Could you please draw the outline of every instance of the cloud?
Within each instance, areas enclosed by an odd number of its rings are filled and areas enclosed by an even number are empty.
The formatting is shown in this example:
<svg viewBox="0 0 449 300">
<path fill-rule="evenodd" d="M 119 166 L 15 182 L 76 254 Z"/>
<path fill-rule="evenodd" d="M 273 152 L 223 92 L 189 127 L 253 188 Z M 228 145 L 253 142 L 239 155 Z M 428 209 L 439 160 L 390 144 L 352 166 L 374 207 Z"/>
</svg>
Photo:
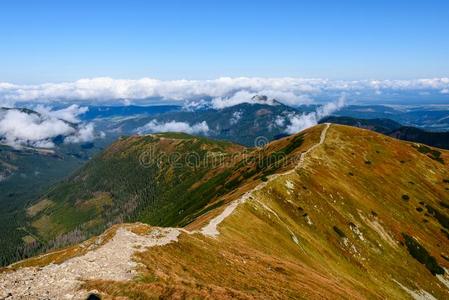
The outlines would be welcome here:
<svg viewBox="0 0 449 300">
<path fill-rule="evenodd" d="M 89 123 L 85 124 L 82 124 L 75 133 L 69 136 L 64 139 L 64 143 L 83 143 L 93 141 L 96 137 L 93 123 Z"/>
<path fill-rule="evenodd" d="M 81 107 L 75 104 L 72 105 L 67 107 L 59 110 L 52 110 L 52 108 L 46 106 L 40 105 L 36 106 L 35 111 L 43 115 L 67 121 L 68 122 L 75 123 L 79 123 L 80 121 L 78 117 L 88 111 L 88 107 Z"/>
<path fill-rule="evenodd" d="M 325 96 L 332 97 L 344 92 L 350 95 L 360 95 L 366 93 L 375 96 L 389 95 L 388 93 L 416 91 L 432 91 L 439 93 L 449 89 L 449 78 L 414 79 L 410 80 L 340 80 L 293 78 L 286 77 L 278 78 L 240 77 L 232 78 L 226 77 L 210 80 L 161 80 L 149 78 L 134 80 L 114 79 L 107 77 L 81 79 L 73 82 L 51 83 L 36 85 L 19 85 L 8 83 L 0 83 L 0 103 L 5 104 L 28 102 L 50 103 L 57 101 L 76 101 L 88 103 L 104 104 L 117 103 L 151 104 L 163 102 L 192 102 L 211 101 L 214 107 L 221 108 L 245 102 L 251 103 L 253 95 L 267 95 L 270 99 L 274 98 L 286 104 L 297 105 L 311 103 L 313 99 Z"/>
<path fill-rule="evenodd" d="M 230 125 L 233 125 L 237 124 L 242 117 L 243 113 L 242 111 L 235 111 L 235 113 L 234 111 L 230 120 Z"/>
<path fill-rule="evenodd" d="M 233 106 L 244 103 L 257 104 L 261 104 L 276 105 L 275 99 L 268 97 L 269 91 L 265 91 L 260 93 L 261 94 L 245 91 L 238 91 L 231 97 L 219 97 L 213 98 L 211 102 L 211 106 L 216 109 L 221 109 Z"/>
<path fill-rule="evenodd" d="M 0 142 L 16 148 L 20 148 L 24 146 L 50 148 L 56 147 L 52 139 L 60 136 L 64 137 L 64 143 L 74 143 L 90 141 L 94 139 L 94 129 L 93 124 L 72 124 L 67 121 L 76 121 L 75 116 L 84 109 L 77 107 L 70 107 L 65 109 L 54 111 L 41 107 L 40 113 L 32 112 L 27 112 L 14 109 L 4 110 L 0 110 Z M 62 118 L 55 117 L 60 115 Z"/>
<path fill-rule="evenodd" d="M 290 123 L 285 130 L 286 133 L 291 134 L 296 133 L 313 126 L 318 124 L 319 120 L 323 118 L 344 107 L 345 103 L 345 96 L 341 96 L 337 101 L 328 103 L 324 105 L 317 108 L 315 112 L 301 114 L 301 115 L 296 114 L 292 114 L 289 119 Z"/>
<path fill-rule="evenodd" d="M 171 121 L 163 123 L 156 120 L 153 120 L 141 127 L 135 130 L 140 134 L 142 134 L 150 132 L 154 133 L 167 132 L 182 132 L 190 134 L 207 134 L 209 130 L 208 124 L 205 121 L 191 125 L 187 122 L 183 122 Z"/>
<path fill-rule="evenodd" d="M 278 115 L 277 117 L 276 115 L 276 118 L 274 122 L 276 126 L 277 125 L 279 127 L 284 127 L 285 123 L 285 118 L 282 116 Z"/>
</svg>

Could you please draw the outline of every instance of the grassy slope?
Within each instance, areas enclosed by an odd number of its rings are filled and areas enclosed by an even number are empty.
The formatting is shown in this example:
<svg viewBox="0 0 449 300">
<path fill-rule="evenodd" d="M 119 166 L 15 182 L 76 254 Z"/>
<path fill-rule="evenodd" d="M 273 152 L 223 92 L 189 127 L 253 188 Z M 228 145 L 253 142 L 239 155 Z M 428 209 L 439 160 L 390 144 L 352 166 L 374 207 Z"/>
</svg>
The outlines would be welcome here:
<svg viewBox="0 0 449 300">
<path fill-rule="evenodd" d="M 21 247 L 22 240 L 27 241 L 34 240 L 24 227 L 25 221 L 25 213 L 24 209 L 31 201 L 35 200 L 51 186 L 84 163 L 95 149 L 82 149 L 78 146 L 74 145 L 64 145 L 56 150 L 55 154 L 49 153 L 45 154 L 32 150 L 23 149 L 17 150 L 7 146 L 0 146 L 0 174 L 5 167 L 13 173 L 0 183 L 0 265 L 11 262 L 15 259 L 20 258 L 20 253 L 17 249 Z M 71 154 L 75 152 L 78 156 Z"/>
<path fill-rule="evenodd" d="M 327 141 L 308 158 L 306 167 L 293 174 L 280 177 L 258 192 L 253 199 L 238 207 L 236 211 L 220 225 L 221 234 L 218 239 L 207 238 L 197 234 L 191 235 L 183 234 L 179 242 L 155 248 L 137 255 L 136 259 L 143 263 L 141 275 L 132 282 L 115 283 L 96 281 L 87 282 L 86 287 L 98 289 L 105 294 L 143 299 L 157 296 L 168 297 L 218 297 L 257 298 L 262 296 L 276 298 L 410 298 L 395 281 L 413 290 L 424 290 L 441 299 L 449 297 L 448 291 L 425 266 L 410 255 L 404 242 L 404 233 L 416 239 L 436 260 L 439 265 L 449 269 L 449 262 L 442 258 L 449 256 L 449 244 L 440 223 L 425 207 L 429 205 L 447 217 L 449 212 L 439 201 L 449 201 L 448 167 L 449 153 L 442 152 L 443 164 L 418 151 L 413 145 L 395 140 L 369 131 L 334 125 L 330 128 Z M 321 128 L 315 127 L 309 132 L 318 132 Z M 204 224 L 207 218 L 201 218 L 199 222 Z M 300 241 L 295 244 L 293 234 Z"/>
<path fill-rule="evenodd" d="M 99 233 L 114 223 L 141 221 L 152 225 L 165 226 L 184 226 L 189 224 L 199 216 L 236 198 L 235 189 L 243 185 L 254 186 L 279 169 L 284 169 L 296 162 L 287 160 L 304 142 L 305 146 L 313 142 L 306 134 L 278 141 L 266 149 L 249 149 L 235 144 L 182 134 L 164 134 L 124 138 L 115 143 L 67 180 L 53 188 L 31 207 L 32 214 L 28 214 L 29 229 L 37 236 L 51 246 L 58 247 L 78 242 Z M 200 163 L 191 164 L 195 160 Z"/>
</svg>

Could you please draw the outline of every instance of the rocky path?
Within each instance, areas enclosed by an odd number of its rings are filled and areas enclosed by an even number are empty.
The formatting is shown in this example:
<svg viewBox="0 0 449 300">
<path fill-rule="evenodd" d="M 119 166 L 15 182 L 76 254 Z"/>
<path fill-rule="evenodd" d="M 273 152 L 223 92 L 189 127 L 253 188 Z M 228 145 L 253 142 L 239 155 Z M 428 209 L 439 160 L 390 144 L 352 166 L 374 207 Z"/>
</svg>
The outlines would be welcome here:
<svg viewBox="0 0 449 300">
<path fill-rule="evenodd" d="M 171 228 L 156 228 L 148 235 L 144 236 L 135 234 L 124 228 L 120 227 L 113 238 L 105 244 L 81 256 L 70 259 L 60 264 L 51 264 L 41 268 L 29 267 L 10 272 L 0 274 L 0 299 L 86 299 L 88 293 L 79 289 L 83 279 L 124 280 L 131 279 L 135 274 L 136 263 L 132 259 L 133 253 L 144 250 L 149 247 L 164 245 L 177 240 L 180 230 Z"/>
</svg>

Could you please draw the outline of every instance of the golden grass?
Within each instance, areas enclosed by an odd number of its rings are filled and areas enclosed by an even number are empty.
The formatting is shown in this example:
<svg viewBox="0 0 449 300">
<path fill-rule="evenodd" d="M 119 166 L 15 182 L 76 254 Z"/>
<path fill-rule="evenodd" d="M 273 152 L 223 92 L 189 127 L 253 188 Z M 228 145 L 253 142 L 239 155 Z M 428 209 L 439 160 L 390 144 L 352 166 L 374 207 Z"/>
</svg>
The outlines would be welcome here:
<svg viewBox="0 0 449 300">
<path fill-rule="evenodd" d="M 27 208 L 26 211 L 26 212 L 29 217 L 33 217 L 35 216 L 42 211 L 54 205 L 53 201 L 50 200 L 45 198 L 41 200 L 32 206 Z"/>
<path fill-rule="evenodd" d="M 25 235 L 27 236 L 23 236 L 22 239 L 24 243 L 28 244 L 32 243 L 36 241 L 36 239 L 30 235 Z"/>
</svg>

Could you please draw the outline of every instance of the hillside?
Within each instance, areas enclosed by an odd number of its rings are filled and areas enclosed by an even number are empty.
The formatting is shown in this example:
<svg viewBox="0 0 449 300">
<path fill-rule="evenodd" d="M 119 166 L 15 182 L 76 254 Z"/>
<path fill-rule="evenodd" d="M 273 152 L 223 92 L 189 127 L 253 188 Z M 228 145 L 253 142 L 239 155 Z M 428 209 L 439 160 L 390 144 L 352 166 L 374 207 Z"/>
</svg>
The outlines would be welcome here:
<svg viewBox="0 0 449 300">
<path fill-rule="evenodd" d="M 39 297 L 84 299 L 91 292 L 105 297 L 121 297 L 134 299 L 169 298 L 228 298 L 251 299 L 255 298 L 336 299 L 411 299 L 444 299 L 449 297 L 449 208 L 449 152 L 400 141 L 371 131 L 338 125 L 323 125 L 312 128 L 292 137 L 273 142 L 266 147 L 249 152 L 250 157 L 273 157 L 274 153 L 283 153 L 282 164 L 260 169 L 247 160 L 239 160 L 231 170 L 240 183 L 208 200 L 209 209 L 190 214 L 190 219 L 183 214 L 173 222 L 178 228 L 158 228 L 139 223 L 116 225 L 100 236 L 73 247 L 21 262 L 4 269 L 0 277 L 0 297 L 9 295 L 14 299 Z M 106 151 L 102 157 L 124 157 L 137 143 L 131 137 Z M 181 138 L 166 137 L 170 143 Z M 258 175 L 243 175 L 257 171 Z M 147 138 L 155 139 L 163 137 L 152 136 Z"/>
<path fill-rule="evenodd" d="M 271 145 L 270 151 L 246 148 L 240 145 L 177 133 L 161 134 L 129 137 L 118 140 L 67 179 L 53 187 L 39 199 L 27 207 L 27 230 L 38 243 L 34 243 L 35 253 L 79 242 L 93 235 L 100 233 L 113 224 L 139 221 L 158 226 L 183 226 L 191 222 L 195 217 L 223 204 L 231 196 L 234 189 L 246 182 L 256 182 L 264 179 L 279 168 L 286 166 L 286 162 L 281 162 L 286 155 L 292 156 L 303 143 L 303 136 L 287 139 Z"/>
<path fill-rule="evenodd" d="M 29 246 L 35 244 L 36 240 L 29 233 L 25 226 L 26 216 L 24 209 L 30 202 L 35 200 L 57 182 L 66 177 L 80 167 L 104 146 L 108 143 L 108 139 L 98 139 L 93 142 L 64 143 L 64 136 L 60 135 L 49 137 L 48 141 L 54 144 L 52 149 L 25 143 L 22 139 L 23 144 L 11 145 L 11 141 L 5 134 L 5 125 L 3 122 L 0 134 L 0 265 L 4 265 L 33 253 Z M 33 116 L 38 118 L 42 115 L 33 110 L 22 108 L 0 108 L 0 123 L 8 112 L 18 112 L 26 116 Z M 75 131 L 78 125 L 60 119 Z M 35 130 L 39 122 L 35 120 L 34 126 L 29 126 L 29 131 Z M 21 127 L 17 124 L 12 127 L 6 127 L 9 131 Z"/>
<path fill-rule="evenodd" d="M 390 119 L 361 119 L 349 117 L 341 117 L 331 116 L 323 119 L 319 122 L 322 123 L 328 122 L 330 123 L 346 125 L 372 130 L 401 140 L 420 143 L 444 149 L 449 149 L 449 132 L 440 132 L 426 131 L 419 128 L 408 126 L 404 126 Z"/>
</svg>

